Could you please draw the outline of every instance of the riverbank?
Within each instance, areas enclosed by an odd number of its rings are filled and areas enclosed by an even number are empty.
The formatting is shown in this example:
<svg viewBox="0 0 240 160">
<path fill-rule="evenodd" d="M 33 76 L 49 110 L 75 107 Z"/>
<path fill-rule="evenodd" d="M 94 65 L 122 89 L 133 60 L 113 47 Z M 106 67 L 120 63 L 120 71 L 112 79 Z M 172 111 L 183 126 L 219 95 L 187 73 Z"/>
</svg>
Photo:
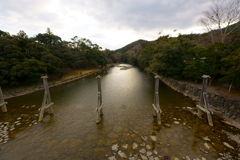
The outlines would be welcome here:
<svg viewBox="0 0 240 160">
<path fill-rule="evenodd" d="M 90 69 L 86 69 L 70 70 L 72 69 L 65 70 L 65 73 L 63 77 L 61 78 L 57 78 L 54 76 L 50 75 L 48 79 L 49 88 L 53 87 L 70 82 L 87 76 L 101 71 L 104 70 L 99 67 Z M 4 99 L 8 99 L 11 98 L 28 94 L 38 91 L 43 90 L 43 84 L 42 82 L 38 82 L 38 83 L 25 86 L 20 86 L 12 88 L 6 88 L 2 89 L 3 93 Z M 108 64 L 107 68 L 114 66 L 116 64 Z"/>
<path fill-rule="evenodd" d="M 238 93 L 229 93 L 227 92 L 227 88 L 224 88 L 220 86 L 208 86 L 207 89 L 208 99 L 210 106 L 210 111 L 214 114 L 223 119 L 224 122 L 233 126 L 240 129 L 240 98 Z M 162 81 L 170 87 L 176 91 L 177 91 L 189 97 L 197 103 L 199 103 L 200 96 L 202 84 L 195 84 L 190 82 L 184 81 L 180 81 L 170 78 L 162 76 L 159 76 Z M 193 110 L 197 111 L 197 108 L 193 108 Z"/>
</svg>

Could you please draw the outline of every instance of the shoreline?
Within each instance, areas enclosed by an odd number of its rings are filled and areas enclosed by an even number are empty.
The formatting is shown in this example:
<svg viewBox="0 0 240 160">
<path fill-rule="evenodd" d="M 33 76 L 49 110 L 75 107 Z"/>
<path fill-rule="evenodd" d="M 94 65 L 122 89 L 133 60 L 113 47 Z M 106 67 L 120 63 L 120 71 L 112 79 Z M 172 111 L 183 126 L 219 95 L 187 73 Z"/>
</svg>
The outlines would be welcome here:
<svg viewBox="0 0 240 160">
<path fill-rule="evenodd" d="M 228 95 L 224 93 L 218 92 L 220 91 L 215 91 L 209 87 L 207 91 L 209 98 L 208 98 L 210 110 L 213 113 L 217 116 L 223 120 L 221 121 L 236 128 L 240 129 L 240 119 L 239 114 L 240 116 L 240 110 L 235 110 L 239 107 L 240 101 L 240 99 L 233 96 Z M 163 82 L 171 88 L 176 91 L 183 94 L 183 95 L 188 97 L 194 101 L 198 103 L 199 103 L 201 90 L 201 85 L 193 85 L 190 83 L 176 80 L 162 76 L 159 75 L 155 73 L 153 74 L 159 76 L 161 81 Z M 196 111 L 196 108 L 192 108 L 195 109 Z"/>
<path fill-rule="evenodd" d="M 34 85 L 27 87 L 21 88 L 11 91 L 2 91 L 3 93 L 4 100 L 16 97 L 21 96 L 32 93 L 39 91 L 44 90 L 43 84 L 39 85 Z M 74 76 L 74 77 L 52 82 L 50 81 L 48 82 L 49 88 L 51 88 L 57 86 L 74 81 L 85 77 L 93 74 L 96 73 L 100 72 L 111 67 L 115 66 L 115 64 L 111 64 L 104 69 L 95 69 L 92 71 L 82 74 L 78 76 Z"/>
</svg>

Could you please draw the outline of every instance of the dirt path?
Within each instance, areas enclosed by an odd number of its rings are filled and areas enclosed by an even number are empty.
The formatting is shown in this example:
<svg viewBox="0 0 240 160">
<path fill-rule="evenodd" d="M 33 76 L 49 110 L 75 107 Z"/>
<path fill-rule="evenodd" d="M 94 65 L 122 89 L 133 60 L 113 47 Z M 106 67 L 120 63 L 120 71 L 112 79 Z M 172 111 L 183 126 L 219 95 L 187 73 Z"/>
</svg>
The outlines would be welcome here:
<svg viewBox="0 0 240 160">
<path fill-rule="evenodd" d="M 228 87 L 225 87 L 215 83 L 215 84 L 210 85 L 212 86 L 207 86 L 207 92 L 209 92 L 213 93 L 217 95 L 221 95 L 225 97 L 227 97 L 233 99 L 233 98 L 236 99 L 240 99 L 240 89 L 234 88 L 231 89 L 230 94 L 228 91 Z M 191 81 L 180 81 L 186 83 L 191 84 L 191 85 L 201 89 L 202 85 L 202 83 L 201 82 L 197 83 L 197 84 Z"/>
</svg>

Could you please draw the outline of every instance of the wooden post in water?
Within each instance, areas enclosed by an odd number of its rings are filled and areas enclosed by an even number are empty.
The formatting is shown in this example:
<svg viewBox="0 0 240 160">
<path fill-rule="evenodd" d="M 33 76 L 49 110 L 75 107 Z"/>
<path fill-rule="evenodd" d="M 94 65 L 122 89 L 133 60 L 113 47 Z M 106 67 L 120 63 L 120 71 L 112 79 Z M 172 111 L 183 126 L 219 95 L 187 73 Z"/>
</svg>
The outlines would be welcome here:
<svg viewBox="0 0 240 160">
<path fill-rule="evenodd" d="M 152 104 L 153 108 L 153 116 L 157 116 L 159 126 L 160 124 L 161 126 L 161 114 L 162 112 L 160 108 L 159 99 L 159 93 L 158 95 L 159 89 L 159 76 L 155 76 L 155 84 L 154 99 L 154 104 Z"/>
<path fill-rule="evenodd" d="M 101 82 L 101 76 L 100 75 L 95 78 L 97 78 L 98 88 L 98 102 L 96 110 L 97 112 L 96 123 L 98 124 L 101 120 L 101 116 L 103 115 L 102 106 L 103 108 L 102 97 Z"/>
<path fill-rule="evenodd" d="M 209 104 L 208 102 L 206 88 L 207 90 L 208 79 L 211 78 L 209 75 L 203 75 L 202 77 L 203 79 L 202 88 L 200 96 L 200 101 L 198 106 L 197 104 L 198 112 L 198 116 L 201 117 L 202 117 L 204 112 L 207 113 L 208 121 L 210 126 L 213 126 L 212 118 L 211 116 L 211 112 L 209 110 Z"/>
<path fill-rule="evenodd" d="M 46 109 L 48 109 L 49 114 L 52 114 L 53 112 L 53 110 L 52 105 L 55 103 L 51 102 L 50 91 L 49 93 L 49 88 L 47 80 L 47 78 L 49 77 L 45 76 L 40 77 L 43 79 L 44 89 L 45 89 L 44 96 L 41 108 L 38 110 L 40 110 L 39 117 L 39 121 L 42 121 L 43 117 L 43 115 Z"/>
<path fill-rule="evenodd" d="M 5 99 L 4 101 L 2 90 L 0 85 L 0 105 L 2 109 L 2 112 L 7 112 L 7 107 L 6 106 L 7 102 L 5 102 Z"/>
</svg>

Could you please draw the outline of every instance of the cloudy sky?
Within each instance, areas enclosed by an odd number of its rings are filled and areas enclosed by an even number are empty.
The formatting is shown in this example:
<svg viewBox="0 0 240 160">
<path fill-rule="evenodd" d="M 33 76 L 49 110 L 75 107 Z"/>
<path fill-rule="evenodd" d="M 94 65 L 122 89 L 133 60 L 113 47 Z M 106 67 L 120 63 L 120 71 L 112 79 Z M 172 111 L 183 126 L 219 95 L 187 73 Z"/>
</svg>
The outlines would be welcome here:
<svg viewBox="0 0 240 160">
<path fill-rule="evenodd" d="M 70 41 L 72 37 L 76 36 L 89 39 L 94 43 L 100 45 L 103 49 L 107 48 L 112 50 L 120 48 L 130 43 L 139 39 L 154 40 L 160 36 L 170 34 L 171 36 L 175 36 L 179 33 L 185 34 L 196 33 L 200 33 L 204 31 L 197 23 L 198 19 L 211 3 L 211 0 L 0 0 L 0 30 L 8 32 L 11 34 L 16 34 L 21 30 L 25 31 L 30 38 L 39 33 L 45 33 L 47 28 L 50 28 L 52 32 L 62 38 L 62 40 Z M 176 32 L 172 32 L 176 29 Z"/>
</svg>

